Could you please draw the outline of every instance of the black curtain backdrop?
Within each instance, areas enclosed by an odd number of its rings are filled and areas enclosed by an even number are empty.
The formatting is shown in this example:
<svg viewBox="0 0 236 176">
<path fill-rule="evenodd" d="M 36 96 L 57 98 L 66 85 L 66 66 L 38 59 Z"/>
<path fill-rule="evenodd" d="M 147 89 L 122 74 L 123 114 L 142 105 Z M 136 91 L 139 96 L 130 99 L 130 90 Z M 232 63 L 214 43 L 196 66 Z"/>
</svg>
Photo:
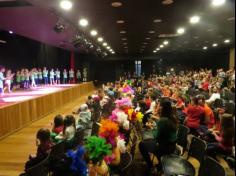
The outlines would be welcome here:
<svg viewBox="0 0 236 176">
<path fill-rule="evenodd" d="M 153 73 L 165 74 L 166 70 L 174 67 L 176 71 L 192 69 L 206 68 L 210 68 L 214 70 L 221 68 L 228 69 L 229 65 L 229 48 L 224 48 L 222 49 L 213 49 L 206 51 L 199 51 L 171 53 L 164 53 L 147 57 L 137 56 L 128 56 L 100 58 L 94 55 L 86 54 L 75 52 L 75 68 L 82 70 L 85 66 L 88 71 L 88 80 L 97 80 L 101 82 L 105 82 L 117 80 L 122 75 L 126 72 L 134 73 L 135 69 L 135 60 L 142 60 L 142 72 L 145 72 L 145 75 L 149 75 Z M 6 32 L 0 31 L 0 39 L 8 42 L 5 44 L 0 43 L 0 65 L 4 65 L 8 68 L 15 70 L 22 68 L 45 67 L 49 68 L 70 69 L 70 51 L 54 47 L 16 35 L 11 35 Z"/>
</svg>

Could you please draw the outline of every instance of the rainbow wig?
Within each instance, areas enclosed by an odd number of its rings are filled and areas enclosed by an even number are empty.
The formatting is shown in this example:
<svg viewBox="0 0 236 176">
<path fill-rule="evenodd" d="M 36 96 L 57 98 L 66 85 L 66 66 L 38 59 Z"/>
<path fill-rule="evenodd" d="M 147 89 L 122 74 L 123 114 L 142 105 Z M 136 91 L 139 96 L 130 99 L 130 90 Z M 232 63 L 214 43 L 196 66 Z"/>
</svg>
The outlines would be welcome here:
<svg viewBox="0 0 236 176">
<path fill-rule="evenodd" d="M 107 143 L 112 145 L 113 149 L 117 145 L 116 138 L 118 135 L 119 128 L 118 124 L 109 119 L 105 119 L 107 120 L 102 120 L 100 124 L 101 124 L 100 128 L 99 129 L 99 136 L 103 138 L 105 138 Z"/>
</svg>

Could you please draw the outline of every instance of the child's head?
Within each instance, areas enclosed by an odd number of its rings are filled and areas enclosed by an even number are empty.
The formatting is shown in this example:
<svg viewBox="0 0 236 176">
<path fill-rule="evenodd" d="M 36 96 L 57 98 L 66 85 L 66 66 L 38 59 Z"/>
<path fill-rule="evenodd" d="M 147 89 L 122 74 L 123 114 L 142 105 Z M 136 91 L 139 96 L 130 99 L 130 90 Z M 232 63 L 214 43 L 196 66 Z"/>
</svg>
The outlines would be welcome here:
<svg viewBox="0 0 236 176">
<path fill-rule="evenodd" d="M 64 125 L 64 123 L 62 115 L 56 115 L 54 119 L 54 127 L 58 127 Z"/>
<path fill-rule="evenodd" d="M 88 105 L 86 104 L 82 104 L 80 107 L 80 111 L 83 112 L 87 111 L 88 109 Z"/>
<path fill-rule="evenodd" d="M 46 142 L 50 140 L 50 130 L 45 128 L 40 128 L 42 129 L 38 130 L 36 137 L 40 142 L 41 144 Z"/>
<path fill-rule="evenodd" d="M 223 114 L 221 118 L 221 129 L 223 132 L 223 138 L 226 140 L 232 140 L 234 137 L 235 130 L 234 123 L 234 119 L 232 115 L 230 114 Z"/>
<path fill-rule="evenodd" d="M 70 115 L 67 115 L 64 119 L 64 130 L 66 127 L 73 126 L 75 127 L 75 120 L 74 116 Z"/>
</svg>

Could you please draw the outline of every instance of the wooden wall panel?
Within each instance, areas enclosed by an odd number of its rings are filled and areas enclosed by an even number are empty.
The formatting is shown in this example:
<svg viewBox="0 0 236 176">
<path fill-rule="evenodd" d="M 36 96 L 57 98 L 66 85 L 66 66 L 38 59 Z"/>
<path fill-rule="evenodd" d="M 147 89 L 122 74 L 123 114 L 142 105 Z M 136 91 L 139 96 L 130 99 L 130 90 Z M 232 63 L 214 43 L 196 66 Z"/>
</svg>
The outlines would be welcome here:
<svg viewBox="0 0 236 176">
<path fill-rule="evenodd" d="M 60 107 L 74 100 L 79 97 L 84 95 L 94 90 L 94 86 L 92 82 L 87 82 L 89 83 L 84 83 L 64 90 L 46 95 L 22 102 L 11 105 L 6 107 L 0 108 L 0 138 L 2 138 L 8 135 L 30 123 L 41 118 Z"/>
</svg>

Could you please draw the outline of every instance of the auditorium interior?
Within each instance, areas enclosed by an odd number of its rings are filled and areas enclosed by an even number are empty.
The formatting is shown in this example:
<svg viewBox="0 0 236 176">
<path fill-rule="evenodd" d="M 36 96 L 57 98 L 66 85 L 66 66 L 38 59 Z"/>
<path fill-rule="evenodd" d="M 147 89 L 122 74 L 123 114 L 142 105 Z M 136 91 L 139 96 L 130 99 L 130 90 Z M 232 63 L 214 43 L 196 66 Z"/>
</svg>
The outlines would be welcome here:
<svg viewBox="0 0 236 176">
<path fill-rule="evenodd" d="M 235 176 L 235 0 L 0 0 L 0 176 Z"/>
</svg>

